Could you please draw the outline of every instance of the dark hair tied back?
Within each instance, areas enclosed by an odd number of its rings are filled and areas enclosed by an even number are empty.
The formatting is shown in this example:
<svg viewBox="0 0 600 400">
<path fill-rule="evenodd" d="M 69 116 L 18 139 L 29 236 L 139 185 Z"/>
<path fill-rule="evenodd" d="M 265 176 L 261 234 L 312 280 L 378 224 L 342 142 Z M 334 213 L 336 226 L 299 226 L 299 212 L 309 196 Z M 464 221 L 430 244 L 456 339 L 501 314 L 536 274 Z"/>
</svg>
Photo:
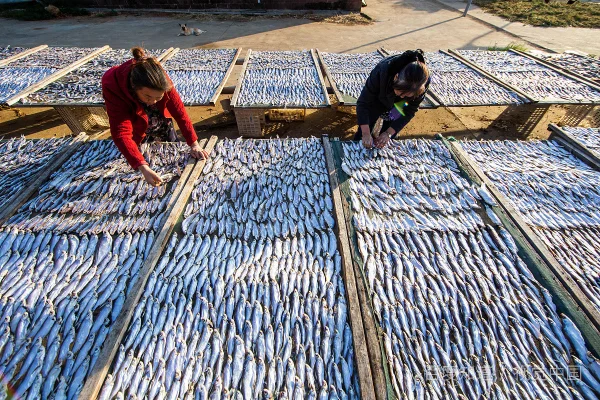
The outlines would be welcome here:
<svg viewBox="0 0 600 400">
<path fill-rule="evenodd" d="M 416 52 L 414 61 L 406 65 L 398 74 L 393 83 L 393 87 L 394 89 L 410 93 L 417 97 L 421 95 L 424 91 L 425 87 L 430 75 L 426 64 L 419 59 L 419 53 Z"/>
<path fill-rule="evenodd" d="M 143 48 L 139 47 L 133 47 L 131 51 L 135 61 L 132 65 L 129 79 L 129 83 L 132 90 L 137 90 L 144 87 L 159 91 L 165 92 L 170 90 L 172 85 L 166 73 L 158 61 L 152 57 L 147 57 Z"/>
</svg>

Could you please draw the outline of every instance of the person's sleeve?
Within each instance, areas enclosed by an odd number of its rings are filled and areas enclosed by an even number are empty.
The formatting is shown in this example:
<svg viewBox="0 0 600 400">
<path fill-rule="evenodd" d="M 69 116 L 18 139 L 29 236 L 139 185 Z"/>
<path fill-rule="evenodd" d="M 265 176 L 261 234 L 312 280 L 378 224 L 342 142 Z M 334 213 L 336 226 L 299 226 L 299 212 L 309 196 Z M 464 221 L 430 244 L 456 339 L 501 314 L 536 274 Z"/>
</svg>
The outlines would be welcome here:
<svg viewBox="0 0 600 400">
<path fill-rule="evenodd" d="M 102 84 L 102 91 L 109 120 L 111 136 L 115 144 L 119 150 L 133 169 L 137 169 L 139 166 L 147 164 L 138 146 L 133 139 L 133 127 L 130 115 L 125 111 L 130 108 L 125 101 L 108 89 Z"/>
<path fill-rule="evenodd" d="M 394 130 L 396 134 L 402 130 L 410 121 L 414 116 L 419 109 L 420 104 L 424 99 L 429 87 L 430 80 L 428 80 L 426 84 L 426 89 L 422 95 L 408 102 L 408 105 L 403 109 L 405 115 L 393 121 L 390 126 Z"/>
<path fill-rule="evenodd" d="M 378 64 L 371 72 L 365 84 L 357 101 L 357 113 L 358 125 L 370 125 L 369 114 L 369 107 L 372 103 L 376 102 L 380 91 L 380 68 Z"/>
<path fill-rule="evenodd" d="M 168 93 L 169 101 L 167 104 L 167 108 L 177 123 L 188 145 L 191 146 L 198 138 L 192 123 L 188 115 L 184 105 L 179 95 L 174 86 Z"/>
</svg>

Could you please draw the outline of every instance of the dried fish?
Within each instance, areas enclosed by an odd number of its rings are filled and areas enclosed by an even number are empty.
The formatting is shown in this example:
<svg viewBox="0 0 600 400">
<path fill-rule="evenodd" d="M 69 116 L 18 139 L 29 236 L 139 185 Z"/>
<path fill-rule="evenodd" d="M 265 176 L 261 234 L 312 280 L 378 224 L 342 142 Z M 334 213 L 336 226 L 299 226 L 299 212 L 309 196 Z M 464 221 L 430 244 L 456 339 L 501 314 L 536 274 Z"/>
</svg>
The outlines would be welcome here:
<svg viewBox="0 0 600 400">
<path fill-rule="evenodd" d="M 0 67 L 0 103 L 4 103 L 10 98 L 16 95 L 36 83 L 44 79 L 58 70 L 58 69 L 42 67 L 22 68 L 4 67 Z"/>
<path fill-rule="evenodd" d="M 17 47 L 8 46 L 4 47 L 0 47 L 0 60 L 4 60 L 5 59 L 13 56 L 26 50 L 28 50 L 27 48 Z"/>
<path fill-rule="evenodd" d="M 535 55 L 555 65 L 576 73 L 584 77 L 600 82 L 600 60 L 575 53 L 570 53 L 557 54 L 539 53 L 535 53 Z"/>
<path fill-rule="evenodd" d="M 162 397 L 179 398 L 210 393 L 213 398 L 318 398 L 361 398 L 356 373 L 352 332 L 349 325 L 344 282 L 341 273 L 341 260 L 337 247 L 328 178 L 321 141 L 314 139 L 288 139 L 284 140 L 224 140 L 217 145 L 194 189 L 182 223 L 183 236 L 173 235 L 155 270 L 151 274 L 110 374 L 101 392 L 102 399 L 124 396 L 153 398 L 164 387 Z M 146 370 L 154 377 L 149 387 L 137 383 Z"/>
<path fill-rule="evenodd" d="M 600 128 L 594 128 L 572 127 L 562 127 L 563 130 L 568 134 L 585 145 L 588 148 L 599 153 L 600 153 Z"/>
<path fill-rule="evenodd" d="M 307 107 L 318 107 L 326 104 L 326 98 L 321 84 L 316 66 L 309 51 L 267 51 L 263 52 L 252 52 L 246 71 L 241 80 L 239 95 L 237 102 L 237 106 Z"/>
<path fill-rule="evenodd" d="M 46 48 L 20 59 L 14 61 L 9 64 L 10 67 L 18 67 L 23 68 L 40 67 L 61 69 L 75 62 L 99 48 L 60 47 L 48 47 Z"/>
<path fill-rule="evenodd" d="M 490 74 L 519 89 L 536 99 L 547 101 L 555 101 L 559 100 L 579 102 L 600 101 L 600 92 L 585 84 L 567 77 L 531 59 L 513 52 L 503 51 L 458 50 L 459 54 L 473 62 Z"/>
<path fill-rule="evenodd" d="M 538 284 L 517 253 L 517 246 L 508 232 L 493 222 L 497 217 L 486 202 L 492 200 L 483 187 L 478 189 L 462 177 L 447 148 L 438 141 L 408 140 L 396 142 L 382 150 L 365 150 L 360 143 L 343 143 L 342 169 L 347 174 L 359 250 L 376 319 L 381 328 L 381 340 L 391 379 L 391 386 L 396 398 L 550 398 L 559 391 L 564 398 L 596 397 L 599 389 L 581 381 L 573 386 L 568 365 L 581 357 L 582 374 L 596 374 L 598 361 L 588 354 L 581 334 L 566 315 L 558 315 L 550 293 Z"/>
<path fill-rule="evenodd" d="M 322 59 L 329 69 L 331 76 L 340 92 L 345 95 L 358 98 L 370 73 L 377 64 L 384 58 L 379 52 L 363 53 L 333 53 L 321 52 Z"/>
</svg>

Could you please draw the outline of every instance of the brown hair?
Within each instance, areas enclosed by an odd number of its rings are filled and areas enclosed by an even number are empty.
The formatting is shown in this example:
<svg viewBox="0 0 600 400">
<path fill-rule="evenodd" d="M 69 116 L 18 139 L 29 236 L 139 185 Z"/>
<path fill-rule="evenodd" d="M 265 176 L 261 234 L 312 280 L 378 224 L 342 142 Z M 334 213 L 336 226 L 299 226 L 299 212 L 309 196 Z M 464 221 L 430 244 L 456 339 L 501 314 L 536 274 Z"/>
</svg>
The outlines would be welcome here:
<svg viewBox="0 0 600 400">
<path fill-rule="evenodd" d="M 424 86 L 427 82 L 429 78 L 429 71 L 426 65 L 422 61 L 416 60 L 407 65 L 398 73 L 396 78 L 393 83 L 393 89 L 399 90 L 413 94 L 415 98 L 422 95 L 425 90 Z"/>
<path fill-rule="evenodd" d="M 169 91 L 172 87 L 171 82 L 166 73 L 158 61 L 152 57 L 147 57 L 143 48 L 139 47 L 135 47 L 130 50 L 135 60 L 132 65 L 129 77 L 129 84 L 131 89 L 135 91 L 144 87 L 164 92 Z"/>
</svg>

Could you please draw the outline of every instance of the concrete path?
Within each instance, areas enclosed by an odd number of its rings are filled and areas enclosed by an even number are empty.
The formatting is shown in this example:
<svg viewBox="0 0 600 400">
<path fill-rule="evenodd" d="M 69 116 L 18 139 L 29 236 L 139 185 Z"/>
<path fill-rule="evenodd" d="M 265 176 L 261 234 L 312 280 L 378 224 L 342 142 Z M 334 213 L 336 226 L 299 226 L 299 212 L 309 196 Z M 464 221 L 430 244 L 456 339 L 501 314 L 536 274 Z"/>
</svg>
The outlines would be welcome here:
<svg viewBox="0 0 600 400">
<path fill-rule="evenodd" d="M 563 52 L 566 50 L 579 50 L 591 54 L 600 55 L 600 29 L 565 27 L 539 27 L 531 26 L 518 22 L 511 22 L 498 16 L 485 12 L 479 6 L 472 5 L 469 10 L 468 15 L 473 18 L 519 37 L 528 42 L 534 43 L 539 46 L 558 52 Z M 441 3 L 458 11 L 463 12 L 466 5 L 466 1 L 454 0 L 436 0 Z"/>
<path fill-rule="evenodd" d="M 326 51 L 345 52 L 360 52 L 371 51 L 381 46 L 398 50 L 416 48 L 431 50 L 454 48 L 478 48 L 496 45 L 502 46 L 515 41 L 514 37 L 470 18 L 463 18 L 456 11 L 432 0 L 368 0 L 368 6 L 362 10 L 375 20 L 374 24 L 366 26 L 350 26 L 313 21 L 301 18 L 263 18 L 245 22 L 227 21 L 194 21 L 185 15 L 180 17 L 140 16 L 126 15 L 108 18 L 76 18 L 50 21 L 28 22 L 0 19 L 0 45 L 34 46 L 41 44 L 69 46 L 98 46 L 107 44 L 114 48 L 127 48 L 137 45 L 142 45 L 148 48 L 171 47 L 241 47 L 259 50 L 267 50 L 319 48 Z M 200 36 L 177 37 L 180 22 L 188 22 L 190 26 L 208 31 Z"/>
</svg>

